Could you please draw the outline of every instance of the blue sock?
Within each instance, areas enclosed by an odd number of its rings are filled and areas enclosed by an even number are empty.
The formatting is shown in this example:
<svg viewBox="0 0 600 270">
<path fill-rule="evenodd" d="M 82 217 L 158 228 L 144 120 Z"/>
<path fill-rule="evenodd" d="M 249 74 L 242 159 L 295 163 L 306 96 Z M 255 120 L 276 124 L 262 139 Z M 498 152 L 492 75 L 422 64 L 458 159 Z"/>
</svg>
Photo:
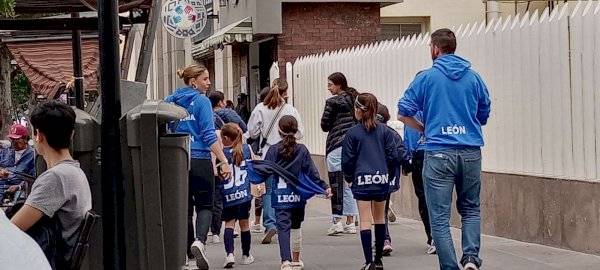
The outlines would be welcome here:
<svg viewBox="0 0 600 270">
<path fill-rule="evenodd" d="M 232 254 L 234 251 L 234 229 L 232 228 L 225 228 L 224 235 L 224 242 L 225 250 L 227 254 Z"/>
<path fill-rule="evenodd" d="M 243 255 L 248 256 L 250 255 L 251 241 L 251 236 L 250 231 L 242 231 L 241 234 L 241 239 Z"/>
<path fill-rule="evenodd" d="M 383 248 L 385 239 L 386 231 L 386 225 L 384 224 L 375 224 L 375 261 L 381 261 L 383 252 Z"/>
<path fill-rule="evenodd" d="M 367 264 L 372 263 L 373 259 L 373 254 L 371 245 L 372 241 L 372 233 L 370 229 L 368 230 L 361 230 L 360 233 L 361 241 L 365 258 L 365 263 Z"/>
</svg>

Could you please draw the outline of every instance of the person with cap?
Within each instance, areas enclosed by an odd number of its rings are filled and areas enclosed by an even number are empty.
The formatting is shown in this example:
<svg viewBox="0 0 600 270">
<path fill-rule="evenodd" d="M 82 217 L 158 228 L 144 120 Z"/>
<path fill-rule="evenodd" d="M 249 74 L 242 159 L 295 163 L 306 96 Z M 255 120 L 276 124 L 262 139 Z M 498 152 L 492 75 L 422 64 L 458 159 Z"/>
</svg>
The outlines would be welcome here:
<svg viewBox="0 0 600 270">
<path fill-rule="evenodd" d="M 11 145 L 8 149 L 4 149 L 0 158 L 0 197 L 2 201 L 9 199 L 15 202 L 20 199 L 24 199 L 25 193 L 25 182 L 23 178 L 16 173 L 22 173 L 30 175 L 35 175 L 35 154 L 33 148 L 28 144 L 29 138 L 27 127 L 17 124 L 11 126 L 7 137 L 10 141 Z"/>
<path fill-rule="evenodd" d="M 245 93 L 241 93 L 238 95 L 237 102 L 238 104 L 235 110 L 245 123 L 248 123 L 251 114 L 249 109 L 248 106 L 248 97 Z"/>
</svg>

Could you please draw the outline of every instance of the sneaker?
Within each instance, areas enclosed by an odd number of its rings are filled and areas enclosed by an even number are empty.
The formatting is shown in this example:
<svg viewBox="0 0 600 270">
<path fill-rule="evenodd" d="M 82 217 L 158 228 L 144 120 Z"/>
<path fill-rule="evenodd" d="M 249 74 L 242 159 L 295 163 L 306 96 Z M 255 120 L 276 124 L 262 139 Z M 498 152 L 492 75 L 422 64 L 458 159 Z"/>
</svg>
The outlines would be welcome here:
<svg viewBox="0 0 600 270">
<path fill-rule="evenodd" d="M 393 209 L 391 208 L 389 208 L 387 218 L 388 216 L 388 221 L 392 223 L 396 222 L 397 218 L 397 216 Z"/>
<path fill-rule="evenodd" d="M 273 235 L 274 237 L 277 232 L 275 229 L 269 229 L 265 234 L 263 238 L 262 239 L 261 243 L 264 244 L 270 244 L 272 241 Z"/>
<path fill-rule="evenodd" d="M 253 222 L 252 220 L 250 228 L 251 233 L 261 233 L 263 231 L 262 228 L 261 224 L 255 224 L 254 220 Z"/>
<path fill-rule="evenodd" d="M 212 243 L 216 244 L 221 243 L 221 241 L 219 235 L 213 235 L 211 239 L 212 239 Z"/>
<path fill-rule="evenodd" d="M 196 259 L 196 263 L 197 267 L 201 270 L 208 270 L 209 268 L 209 264 L 207 258 L 204 244 L 198 240 L 197 240 L 192 244 L 191 249 L 192 253 Z"/>
<path fill-rule="evenodd" d="M 292 262 L 291 264 L 293 269 L 296 270 L 300 270 L 304 269 L 304 264 L 302 260 L 297 261 L 299 262 Z"/>
<path fill-rule="evenodd" d="M 430 244 L 428 244 L 427 249 L 427 254 L 432 255 L 437 253 L 436 247 L 433 242 Z"/>
<path fill-rule="evenodd" d="M 251 264 L 255 261 L 253 256 L 251 255 L 248 256 L 244 255 L 242 257 L 241 265 L 247 265 Z"/>
<path fill-rule="evenodd" d="M 235 264 L 235 259 L 234 255 L 230 253 L 226 256 L 223 268 L 230 269 L 228 268 L 233 268 Z"/>
<path fill-rule="evenodd" d="M 380 261 L 375 261 L 374 264 L 375 265 L 374 269 L 377 270 L 384 270 L 383 264 L 382 260 L 378 260 Z"/>
<path fill-rule="evenodd" d="M 196 269 L 197 267 L 196 268 L 196 263 L 194 258 L 189 258 L 191 257 L 186 256 L 186 261 L 185 268 L 182 269 Z"/>
<path fill-rule="evenodd" d="M 355 225 L 353 224 L 347 224 L 343 226 L 343 233 L 348 234 L 357 234 L 357 230 Z"/>
<path fill-rule="evenodd" d="M 234 237 L 235 238 L 239 237 L 239 231 L 238 230 L 234 230 L 234 235 L 233 233 Z"/>
<path fill-rule="evenodd" d="M 479 270 L 479 266 L 475 259 L 474 258 L 469 256 L 470 257 L 466 257 L 461 260 L 461 264 L 463 265 L 463 269 L 466 270 Z"/>
<path fill-rule="evenodd" d="M 371 263 L 363 265 L 363 267 L 361 267 L 361 270 L 375 270 L 375 265 L 374 263 Z"/>
<path fill-rule="evenodd" d="M 393 251 L 393 247 L 391 246 L 391 242 L 389 240 L 385 240 L 383 250 L 383 256 L 390 256 L 391 252 Z"/>
<path fill-rule="evenodd" d="M 333 224 L 328 231 L 327 235 L 332 236 L 338 234 L 340 234 L 344 232 L 344 227 L 341 221 L 337 221 L 339 222 Z"/>
<path fill-rule="evenodd" d="M 286 261 L 282 263 L 280 270 L 293 270 L 293 269 L 292 265 L 290 261 Z"/>
</svg>

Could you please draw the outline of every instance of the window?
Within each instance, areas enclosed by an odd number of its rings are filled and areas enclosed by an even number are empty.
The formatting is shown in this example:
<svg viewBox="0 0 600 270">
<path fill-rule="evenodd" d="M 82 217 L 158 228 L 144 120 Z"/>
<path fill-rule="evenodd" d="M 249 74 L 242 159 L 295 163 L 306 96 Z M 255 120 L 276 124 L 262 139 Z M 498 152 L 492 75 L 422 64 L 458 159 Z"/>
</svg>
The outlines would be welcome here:
<svg viewBox="0 0 600 270">
<path fill-rule="evenodd" d="M 381 25 L 381 40 L 386 40 L 406 37 L 408 36 L 417 35 L 423 33 L 425 28 L 423 23 L 386 23 Z"/>
</svg>

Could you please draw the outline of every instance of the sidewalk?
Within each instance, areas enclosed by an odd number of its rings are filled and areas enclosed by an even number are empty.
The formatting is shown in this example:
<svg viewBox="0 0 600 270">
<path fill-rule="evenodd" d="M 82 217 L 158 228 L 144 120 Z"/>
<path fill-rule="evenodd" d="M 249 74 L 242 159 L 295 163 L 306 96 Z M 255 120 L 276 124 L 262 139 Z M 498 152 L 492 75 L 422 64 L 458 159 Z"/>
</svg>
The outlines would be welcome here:
<svg viewBox="0 0 600 270">
<path fill-rule="evenodd" d="M 303 227 L 303 241 L 302 258 L 306 265 L 305 270 L 327 269 L 332 270 L 359 270 L 364 261 L 358 235 L 327 236 L 326 232 L 330 225 L 331 220 L 328 214 L 330 210 L 329 202 L 323 199 L 317 198 L 311 200 L 307 210 L 307 214 Z M 483 236 L 481 257 L 484 261 L 483 270 L 510 270 L 514 269 L 541 270 L 576 269 L 581 270 L 595 270 L 600 269 L 600 257 L 591 255 L 488 236 Z M 390 257 L 384 257 L 385 269 L 405 269 L 438 270 L 437 255 L 426 255 L 425 235 L 422 224 L 418 221 L 403 219 L 391 224 L 390 230 L 393 240 L 394 251 Z M 253 264 L 246 266 L 237 264 L 234 268 L 248 270 L 256 270 L 279 269 L 280 265 L 279 252 L 277 242 L 267 245 L 260 245 L 262 234 L 252 234 L 253 240 L 252 253 L 257 261 Z M 211 269 L 221 269 L 225 254 L 223 244 L 216 244 L 208 243 L 207 248 L 207 253 L 211 263 Z M 460 230 L 454 229 L 453 234 L 458 255 L 460 256 Z M 239 238 L 236 238 L 236 259 L 239 263 L 241 257 L 241 249 Z"/>
</svg>

